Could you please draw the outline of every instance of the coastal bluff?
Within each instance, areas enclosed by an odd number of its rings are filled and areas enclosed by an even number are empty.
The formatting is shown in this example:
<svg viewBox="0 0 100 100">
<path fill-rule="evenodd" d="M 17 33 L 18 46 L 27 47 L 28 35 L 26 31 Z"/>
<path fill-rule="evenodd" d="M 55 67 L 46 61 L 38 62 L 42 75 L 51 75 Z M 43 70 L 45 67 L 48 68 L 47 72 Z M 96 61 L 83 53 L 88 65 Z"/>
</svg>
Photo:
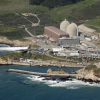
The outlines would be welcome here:
<svg viewBox="0 0 100 100">
<path fill-rule="evenodd" d="M 34 42 L 30 41 L 26 41 L 14 40 L 10 40 L 5 37 L 0 36 L 0 43 L 5 44 L 9 44 L 13 46 L 27 46 L 31 44 L 32 45 L 36 44 L 35 43 L 35 40 Z"/>
<path fill-rule="evenodd" d="M 79 80 L 81 80 L 85 82 L 91 82 L 100 83 L 100 76 L 97 76 L 95 72 L 95 70 L 87 70 L 84 68 L 82 69 L 77 71 L 77 76 L 75 77 Z"/>
<path fill-rule="evenodd" d="M 0 65 L 9 65 L 13 63 L 10 61 L 6 61 L 0 58 Z"/>
</svg>

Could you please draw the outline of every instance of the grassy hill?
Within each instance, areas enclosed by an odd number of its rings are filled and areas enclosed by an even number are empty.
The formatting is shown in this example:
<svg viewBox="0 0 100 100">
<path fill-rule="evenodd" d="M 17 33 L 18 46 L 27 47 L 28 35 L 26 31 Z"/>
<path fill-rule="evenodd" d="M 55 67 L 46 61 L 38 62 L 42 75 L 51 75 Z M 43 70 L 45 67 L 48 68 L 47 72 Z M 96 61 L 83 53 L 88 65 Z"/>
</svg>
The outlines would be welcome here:
<svg viewBox="0 0 100 100">
<path fill-rule="evenodd" d="M 91 20 L 86 22 L 85 24 L 89 25 L 94 26 L 100 27 L 100 16 L 97 17 Z"/>
<path fill-rule="evenodd" d="M 35 6 L 29 5 L 29 4 L 28 0 L 0 0 L 0 14 L 10 13 L 15 12 L 21 13 L 24 12 L 22 13 L 27 12 L 34 12 L 32 13 L 36 12 L 39 13 L 48 11 L 48 8 L 46 7 L 41 6 L 37 6 L 33 5 Z"/>
<path fill-rule="evenodd" d="M 84 20 L 90 20 L 85 24 L 92 25 L 100 26 L 100 18 L 97 16 L 100 16 L 100 0 L 86 0 L 79 2 L 75 4 L 65 5 L 67 6 L 58 7 L 53 9 L 49 9 L 46 7 L 41 6 L 29 5 L 29 1 L 27 0 L 0 0 L 0 14 L 3 14 L 15 12 L 22 13 L 27 12 L 25 13 L 30 12 L 31 12 L 35 13 L 33 12 L 40 13 L 45 13 L 45 15 L 49 15 L 51 17 L 49 18 L 59 23 L 66 18 L 66 19 L 75 22 L 73 21 L 78 22 L 79 22 L 83 20 L 84 23 Z"/>
<path fill-rule="evenodd" d="M 71 20 L 80 20 L 87 19 L 89 15 L 90 17 L 91 15 L 92 17 L 93 13 L 95 18 L 96 16 L 96 14 L 94 14 L 95 12 L 91 11 L 93 10 L 88 10 L 88 8 L 92 8 L 92 6 L 98 4 L 99 0 L 87 0 L 80 2 L 76 4 L 73 4 L 69 5 L 56 8 L 55 8 L 50 11 L 46 13 L 49 14 L 50 14 L 52 18 L 53 19 L 59 22 L 62 20 L 66 19 L 64 18 Z M 100 2 L 99 5 L 97 9 L 95 10 L 99 11 L 100 7 Z"/>
</svg>

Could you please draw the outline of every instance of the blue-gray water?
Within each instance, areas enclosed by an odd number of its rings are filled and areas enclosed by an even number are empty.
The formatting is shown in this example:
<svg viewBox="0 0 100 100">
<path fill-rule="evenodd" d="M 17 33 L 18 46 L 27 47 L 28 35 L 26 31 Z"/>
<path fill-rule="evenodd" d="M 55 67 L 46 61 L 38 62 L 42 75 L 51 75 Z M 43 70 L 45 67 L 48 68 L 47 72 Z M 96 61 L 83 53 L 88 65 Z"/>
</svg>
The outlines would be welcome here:
<svg viewBox="0 0 100 100">
<path fill-rule="evenodd" d="M 1 51 L 0 49 L 0 55 L 6 54 L 13 53 L 13 51 Z M 8 47 L 9 45 L 4 44 L 0 44 L 0 47 Z"/>
<path fill-rule="evenodd" d="M 6 72 L 6 70 L 11 68 L 16 69 L 39 72 L 46 72 L 49 67 L 31 67 L 25 66 L 11 65 L 9 66 L 1 66 L 0 69 L 0 100 L 100 100 L 100 85 L 96 84 L 93 84 L 85 83 L 81 81 L 76 80 L 63 82 L 58 83 L 55 81 L 43 81 L 42 78 L 39 78 L 35 76 L 24 75 L 15 73 Z M 64 68 L 62 69 L 68 72 L 69 72 L 77 70 L 77 68 Z M 52 69 L 56 69 L 56 67 L 52 67 Z"/>
</svg>

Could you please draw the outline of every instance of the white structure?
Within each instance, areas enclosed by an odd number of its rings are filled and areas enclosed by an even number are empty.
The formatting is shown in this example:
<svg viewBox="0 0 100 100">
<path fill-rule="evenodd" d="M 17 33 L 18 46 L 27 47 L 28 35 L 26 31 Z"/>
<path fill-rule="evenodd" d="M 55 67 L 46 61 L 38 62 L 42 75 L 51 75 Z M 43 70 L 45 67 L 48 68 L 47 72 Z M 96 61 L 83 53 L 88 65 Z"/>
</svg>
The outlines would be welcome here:
<svg viewBox="0 0 100 100">
<path fill-rule="evenodd" d="M 0 51 L 17 51 L 22 50 L 26 50 L 30 47 L 28 46 L 24 47 L 0 47 Z"/>
<path fill-rule="evenodd" d="M 68 33 L 70 38 L 77 36 L 78 36 L 78 28 L 76 24 L 75 23 L 71 23 L 70 26 L 69 24 L 66 30 L 66 33 Z"/>
<path fill-rule="evenodd" d="M 79 56 L 79 51 L 77 50 L 66 50 L 64 51 L 59 51 L 57 55 L 60 56 Z"/>
<path fill-rule="evenodd" d="M 94 48 L 92 46 L 88 44 L 82 43 L 82 46 L 80 47 L 84 46 L 84 48 L 90 50 Z"/>
<path fill-rule="evenodd" d="M 67 26 L 71 23 L 65 19 L 65 20 L 61 22 L 60 26 L 60 30 L 61 30 L 65 32 L 66 32 L 66 30 Z"/>
<path fill-rule="evenodd" d="M 64 48 L 53 48 L 53 53 L 57 53 L 61 51 L 64 51 Z"/>
<path fill-rule="evenodd" d="M 86 40 L 90 42 L 92 40 L 90 38 L 86 37 L 85 38 Z"/>
</svg>

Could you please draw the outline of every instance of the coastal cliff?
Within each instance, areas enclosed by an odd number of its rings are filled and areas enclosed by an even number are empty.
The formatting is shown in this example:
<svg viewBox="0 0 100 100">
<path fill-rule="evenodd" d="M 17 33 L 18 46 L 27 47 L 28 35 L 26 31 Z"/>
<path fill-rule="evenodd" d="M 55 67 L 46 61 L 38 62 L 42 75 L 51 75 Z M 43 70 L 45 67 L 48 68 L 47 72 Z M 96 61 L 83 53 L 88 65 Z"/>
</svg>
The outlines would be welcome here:
<svg viewBox="0 0 100 100">
<path fill-rule="evenodd" d="M 0 65 L 9 65 L 13 63 L 10 61 L 4 60 L 0 58 Z"/>
<path fill-rule="evenodd" d="M 90 67 L 92 68 L 87 70 L 87 67 L 86 67 L 82 69 L 77 71 L 77 76 L 75 77 L 79 80 L 81 80 L 87 82 L 93 82 L 100 83 L 100 71 L 99 73 L 100 68 L 96 68 Z M 88 66 L 88 68 L 89 68 L 89 67 Z"/>
<path fill-rule="evenodd" d="M 27 46 L 31 44 L 32 45 L 36 44 L 35 43 L 35 40 L 34 42 L 30 41 L 25 41 L 13 40 L 13 41 L 8 39 L 5 37 L 0 36 L 0 43 L 13 45 L 14 46 Z"/>
</svg>

